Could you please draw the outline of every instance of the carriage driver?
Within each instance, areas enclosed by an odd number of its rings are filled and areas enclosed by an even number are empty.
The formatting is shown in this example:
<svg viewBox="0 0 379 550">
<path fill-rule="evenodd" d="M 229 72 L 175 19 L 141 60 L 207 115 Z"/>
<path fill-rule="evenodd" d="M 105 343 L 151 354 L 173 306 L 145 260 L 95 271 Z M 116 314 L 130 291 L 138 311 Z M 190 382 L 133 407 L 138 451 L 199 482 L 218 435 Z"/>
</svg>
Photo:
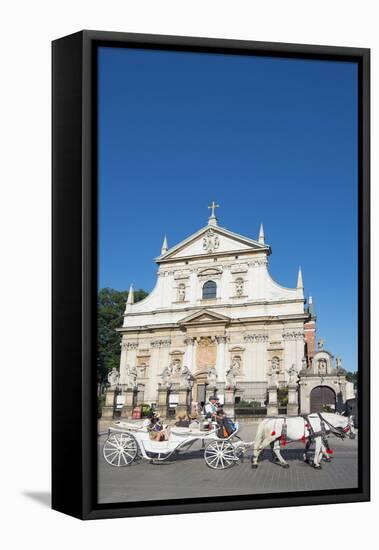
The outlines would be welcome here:
<svg viewBox="0 0 379 550">
<path fill-rule="evenodd" d="M 214 421 L 219 407 L 219 398 L 215 395 L 210 395 L 208 403 L 205 404 L 203 411 L 204 416 L 207 421 L 208 426 L 210 426 L 211 422 Z"/>
</svg>

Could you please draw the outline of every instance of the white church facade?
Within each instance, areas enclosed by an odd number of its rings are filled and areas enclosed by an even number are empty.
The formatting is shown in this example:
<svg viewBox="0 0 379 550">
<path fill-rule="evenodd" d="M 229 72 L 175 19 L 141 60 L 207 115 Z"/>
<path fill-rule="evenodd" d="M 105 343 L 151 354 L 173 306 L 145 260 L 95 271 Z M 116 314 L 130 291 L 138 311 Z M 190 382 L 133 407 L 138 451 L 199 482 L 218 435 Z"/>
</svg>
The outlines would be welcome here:
<svg viewBox="0 0 379 550">
<path fill-rule="evenodd" d="M 123 415 L 128 416 L 133 406 L 143 403 L 154 404 L 164 416 L 166 408 L 171 406 L 182 412 L 191 404 L 204 402 L 212 392 L 217 392 L 221 400 L 252 401 L 262 406 L 267 405 L 269 387 L 287 387 L 297 381 L 297 373 L 307 371 L 315 354 L 315 317 L 305 299 L 301 269 L 297 272 L 297 284 L 292 288 L 287 288 L 274 281 L 269 272 L 270 246 L 266 243 L 262 224 L 256 240 L 238 234 L 219 226 L 215 211 L 216 205 L 212 202 L 210 215 L 207 225 L 169 249 L 166 237 L 160 254 L 156 259 L 158 271 L 156 284 L 150 295 L 134 304 L 132 288 L 129 294 L 122 326 L 119 330 L 121 338 L 121 354 L 118 386 L 126 397 Z M 308 397 L 303 386 L 304 400 Z"/>
</svg>

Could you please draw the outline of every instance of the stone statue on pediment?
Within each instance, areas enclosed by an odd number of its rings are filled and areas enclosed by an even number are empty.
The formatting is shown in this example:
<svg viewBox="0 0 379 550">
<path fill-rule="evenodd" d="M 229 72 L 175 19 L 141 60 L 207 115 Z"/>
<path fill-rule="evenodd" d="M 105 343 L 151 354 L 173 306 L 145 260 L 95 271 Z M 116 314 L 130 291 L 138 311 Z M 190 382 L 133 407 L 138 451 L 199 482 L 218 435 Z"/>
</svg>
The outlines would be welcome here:
<svg viewBox="0 0 379 550">
<path fill-rule="evenodd" d="M 234 357 L 233 361 L 230 367 L 226 373 L 226 379 L 229 386 L 234 387 L 235 387 L 236 383 L 236 377 L 240 375 L 241 371 L 241 365 L 240 360 L 238 357 Z"/>
<path fill-rule="evenodd" d="M 181 377 L 180 375 L 181 381 L 181 385 L 187 388 L 187 389 L 191 389 L 194 378 L 191 372 L 187 366 L 183 366 L 181 370 Z"/>
<path fill-rule="evenodd" d="M 173 374 L 173 363 L 171 363 L 167 366 L 166 366 L 160 375 L 160 376 L 162 380 L 162 384 L 168 387 L 171 385 L 171 378 Z"/>
<path fill-rule="evenodd" d="M 108 374 L 107 379 L 109 384 L 111 388 L 115 388 L 118 385 L 120 377 L 119 371 L 114 367 Z"/>
</svg>

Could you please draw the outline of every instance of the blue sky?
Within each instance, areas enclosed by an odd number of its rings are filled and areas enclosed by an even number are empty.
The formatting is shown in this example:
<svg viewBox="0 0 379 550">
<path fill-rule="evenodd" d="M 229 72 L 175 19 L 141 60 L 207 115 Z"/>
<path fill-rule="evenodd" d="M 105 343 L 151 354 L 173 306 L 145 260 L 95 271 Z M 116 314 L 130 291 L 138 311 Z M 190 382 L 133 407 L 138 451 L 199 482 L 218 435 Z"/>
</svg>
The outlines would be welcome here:
<svg viewBox="0 0 379 550">
<path fill-rule="evenodd" d="M 264 223 L 266 239 L 273 249 L 268 263 L 271 275 L 283 286 L 295 287 L 298 267 L 302 266 L 306 296 L 312 294 L 318 317 L 318 336 L 325 338 L 325 348 L 343 357 L 345 369 L 357 369 L 357 67 L 354 63 L 123 49 L 103 47 L 99 51 L 99 286 L 126 290 L 130 285 L 150 291 L 155 284 L 156 266 L 153 260 L 159 253 L 165 233 L 170 247 L 208 223 L 208 204 L 215 199 L 220 206 L 217 213 L 220 225 L 248 237 L 257 238 L 260 222 Z"/>
</svg>

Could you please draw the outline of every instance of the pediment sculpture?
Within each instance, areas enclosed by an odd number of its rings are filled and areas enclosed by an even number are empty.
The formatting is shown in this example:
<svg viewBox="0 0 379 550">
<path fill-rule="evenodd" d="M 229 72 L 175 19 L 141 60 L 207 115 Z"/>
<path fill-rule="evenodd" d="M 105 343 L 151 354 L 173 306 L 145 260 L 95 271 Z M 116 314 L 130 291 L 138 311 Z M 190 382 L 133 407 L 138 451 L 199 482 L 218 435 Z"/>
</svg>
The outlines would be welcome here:
<svg viewBox="0 0 379 550">
<path fill-rule="evenodd" d="M 119 371 L 114 367 L 108 374 L 107 379 L 109 384 L 111 388 L 115 388 L 118 385 L 120 377 Z"/>
</svg>

